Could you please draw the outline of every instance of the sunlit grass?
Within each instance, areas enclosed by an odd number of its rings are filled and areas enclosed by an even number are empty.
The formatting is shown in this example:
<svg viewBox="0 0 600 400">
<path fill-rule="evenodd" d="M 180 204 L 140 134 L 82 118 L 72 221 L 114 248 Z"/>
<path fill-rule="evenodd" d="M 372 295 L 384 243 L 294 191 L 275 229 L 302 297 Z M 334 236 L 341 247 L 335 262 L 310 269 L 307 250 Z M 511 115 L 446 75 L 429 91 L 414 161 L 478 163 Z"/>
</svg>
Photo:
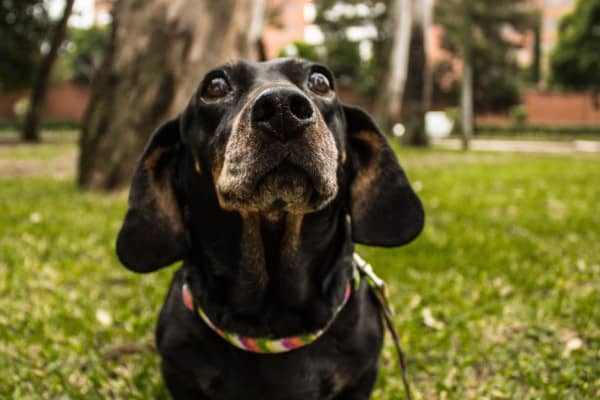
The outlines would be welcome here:
<svg viewBox="0 0 600 400">
<path fill-rule="evenodd" d="M 589 399 L 600 398 L 600 158 L 560 157 L 420 151 L 402 151 L 400 156 L 427 209 L 427 227 L 419 239 L 407 247 L 391 250 L 359 248 L 360 252 L 388 282 L 397 313 L 396 324 L 409 359 L 410 374 L 417 399 Z M 125 209 L 126 195 L 82 194 L 69 179 L 36 178 L 0 179 L 0 399 L 105 398 L 143 399 L 168 398 L 159 374 L 157 355 L 144 347 L 152 341 L 157 314 L 173 270 L 168 269 L 149 275 L 135 275 L 120 266 L 114 254 L 113 243 Z M 400 381 L 389 342 L 384 351 L 381 374 L 374 398 L 389 400 L 402 398 Z M 138 344 L 142 351 L 112 352 L 123 345 Z"/>
</svg>

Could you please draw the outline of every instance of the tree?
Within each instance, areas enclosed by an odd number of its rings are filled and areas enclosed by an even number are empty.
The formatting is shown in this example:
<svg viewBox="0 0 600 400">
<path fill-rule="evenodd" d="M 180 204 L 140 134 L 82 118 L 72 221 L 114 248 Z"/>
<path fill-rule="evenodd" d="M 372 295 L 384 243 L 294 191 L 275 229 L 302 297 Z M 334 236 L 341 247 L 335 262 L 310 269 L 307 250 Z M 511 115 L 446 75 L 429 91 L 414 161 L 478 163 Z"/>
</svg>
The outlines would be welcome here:
<svg viewBox="0 0 600 400">
<path fill-rule="evenodd" d="M 386 78 L 382 81 L 375 108 L 375 117 L 384 132 L 390 132 L 393 125 L 401 119 L 401 110 L 409 64 L 409 51 L 411 39 L 412 26 L 413 0 L 394 0 L 389 16 L 393 30 L 390 54 L 386 71 L 384 75 Z"/>
<path fill-rule="evenodd" d="M 54 30 L 51 38 L 48 52 L 43 58 L 37 72 L 35 82 L 30 97 L 30 104 L 28 112 L 26 116 L 22 133 L 22 140 L 29 142 L 39 142 L 39 128 L 51 74 L 53 68 L 58 56 L 59 49 L 64 40 L 67 27 L 67 23 L 73 8 L 74 0 L 66 0 L 63 13 Z"/>
<path fill-rule="evenodd" d="M 98 27 L 95 26 L 83 29 L 71 28 L 68 33 L 68 40 L 69 44 L 65 56 L 68 66 L 69 74 L 71 79 L 79 83 L 91 83 L 102 62 L 104 52 L 110 37 L 110 31 L 109 27 Z"/>
<path fill-rule="evenodd" d="M 563 18 L 560 23 L 558 41 L 557 45 L 551 56 L 550 64 L 552 75 L 551 79 L 552 83 L 569 89 L 580 90 L 591 90 L 595 95 L 597 104 L 600 93 L 600 0 L 578 0 L 574 11 Z"/>
<path fill-rule="evenodd" d="M 531 83 L 535 84 L 539 84 L 542 77 L 542 51 L 541 47 L 542 37 L 542 21 L 541 10 L 535 11 L 533 16 L 534 22 L 533 32 L 534 38 L 533 59 L 531 64 L 529 68 L 529 74 L 528 78 Z"/>
<path fill-rule="evenodd" d="M 120 0 L 115 5 L 111 38 L 101 70 L 96 76 L 81 138 L 78 181 L 81 186 L 88 188 L 112 189 L 122 187 L 129 182 L 136 160 L 149 136 L 160 123 L 174 116 L 184 108 L 203 75 L 212 67 L 234 58 L 255 58 L 265 13 L 266 2 L 262 0 L 223 0 L 219 2 L 194 0 L 152 0 L 137 2 Z"/>
<path fill-rule="evenodd" d="M 386 78 L 382 80 L 375 108 L 375 117 L 382 128 L 386 132 L 390 132 L 396 123 L 401 122 L 404 126 L 404 133 L 402 137 L 402 143 L 406 145 L 423 146 L 429 145 L 425 127 L 425 113 L 431 106 L 432 88 L 433 88 L 429 49 L 429 38 L 432 22 L 432 0 L 395 0 L 389 14 L 389 23 L 392 29 L 390 56 L 387 61 L 387 66 L 384 74 Z"/>
<path fill-rule="evenodd" d="M 401 120 L 405 127 L 405 131 L 401 142 L 406 145 L 417 146 L 428 146 L 428 138 L 425 123 L 425 113 L 431 108 L 432 88 L 433 90 L 432 73 L 430 62 L 429 37 L 431 30 L 432 4 L 431 0 L 423 0 L 413 3 L 413 12 L 408 59 L 408 66 L 407 75 L 411 78 L 406 80 L 401 110 Z"/>
<path fill-rule="evenodd" d="M 468 149 L 474 132 L 474 125 L 473 82 L 473 31 L 472 0 L 463 0 L 462 8 L 463 12 L 463 30 L 462 57 L 463 69 L 461 99 L 461 123 L 463 138 L 463 149 Z"/>
<path fill-rule="evenodd" d="M 388 8 L 392 0 L 318 0 L 315 2 L 317 10 L 315 22 L 320 28 L 324 35 L 324 61 L 331 69 L 341 85 L 351 85 L 354 91 L 368 98 L 374 97 L 381 83 L 381 78 L 389 55 L 390 27 L 387 21 Z M 369 29 L 377 31 L 375 37 L 355 38 L 351 37 L 348 33 L 352 29 Z M 360 44 L 370 47 L 372 55 L 368 60 L 361 57 Z"/>
<path fill-rule="evenodd" d="M 529 0 L 469 0 L 466 11 L 470 21 L 471 33 L 469 37 L 472 48 L 473 103 L 477 111 L 498 111 L 506 109 L 520 101 L 519 87 L 523 76 L 517 63 L 515 51 L 522 44 L 515 38 L 526 33 L 535 25 L 535 12 Z M 443 29 L 442 46 L 458 59 L 464 56 L 465 31 L 464 20 L 465 7 L 462 0 L 445 0 L 436 2 L 435 17 L 436 21 Z M 455 75 L 461 75 L 456 70 Z"/>
<path fill-rule="evenodd" d="M 43 0 L 2 0 L 0 4 L 0 53 L 2 57 L 0 64 L 0 91 L 24 88 L 32 85 L 32 79 L 40 63 L 42 55 L 40 50 L 49 25 L 49 17 Z"/>
</svg>

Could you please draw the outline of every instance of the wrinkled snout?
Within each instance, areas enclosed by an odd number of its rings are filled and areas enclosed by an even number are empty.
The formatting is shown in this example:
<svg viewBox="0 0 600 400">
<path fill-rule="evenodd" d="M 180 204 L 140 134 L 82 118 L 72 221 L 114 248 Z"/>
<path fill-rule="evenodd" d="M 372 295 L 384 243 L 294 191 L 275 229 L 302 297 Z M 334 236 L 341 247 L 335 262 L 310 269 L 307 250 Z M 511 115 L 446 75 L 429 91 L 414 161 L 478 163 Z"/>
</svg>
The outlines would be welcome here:
<svg viewBox="0 0 600 400">
<path fill-rule="evenodd" d="M 217 193 L 223 208 L 264 212 L 281 211 L 299 213 L 315 211 L 325 206 L 337 193 L 337 180 L 338 152 L 334 139 L 319 110 L 306 94 L 291 85 L 276 85 L 260 88 L 250 98 L 235 119 L 225 151 L 223 164 L 216 182 Z"/>
<path fill-rule="evenodd" d="M 292 139 L 303 133 L 309 126 L 316 123 L 315 111 L 312 104 L 304 94 L 291 88 L 285 87 L 281 88 L 272 88 L 264 90 L 253 102 L 251 112 L 251 125 L 258 133 L 268 135 L 283 141 Z"/>
</svg>

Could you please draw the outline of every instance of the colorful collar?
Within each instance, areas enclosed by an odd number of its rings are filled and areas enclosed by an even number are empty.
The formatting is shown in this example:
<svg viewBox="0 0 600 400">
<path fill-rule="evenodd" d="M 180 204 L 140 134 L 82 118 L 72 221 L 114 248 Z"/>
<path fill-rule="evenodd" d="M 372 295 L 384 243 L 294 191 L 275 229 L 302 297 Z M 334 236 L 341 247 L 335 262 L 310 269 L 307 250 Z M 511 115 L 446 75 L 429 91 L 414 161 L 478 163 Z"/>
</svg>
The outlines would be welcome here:
<svg viewBox="0 0 600 400">
<path fill-rule="evenodd" d="M 182 289 L 183 302 L 186 308 L 193 312 L 195 311 L 208 327 L 223 339 L 232 345 L 242 350 L 255 353 L 265 354 L 282 353 L 297 349 L 308 345 L 314 342 L 328 330 L 351 297 L 353 285 L 355 290 L 359 288 L 361 278 L 357 268 L 360 267 L 357 257 L 364 263 L 355 253 L 353 266 L 354 265 L 353 281 L 349 282 L 345 291 L 343 301 L 337 308 L 331 320 L 322 328 L 314 332 L 300 335 L 281 338 L 277 339 L 273 338 L 249 337 L 244 336 L 221 329 L 214 323 L 210 319 L 199 305 L 195 307 L 189 286 L 187 282 L 183 284 Z"/>
</svg>

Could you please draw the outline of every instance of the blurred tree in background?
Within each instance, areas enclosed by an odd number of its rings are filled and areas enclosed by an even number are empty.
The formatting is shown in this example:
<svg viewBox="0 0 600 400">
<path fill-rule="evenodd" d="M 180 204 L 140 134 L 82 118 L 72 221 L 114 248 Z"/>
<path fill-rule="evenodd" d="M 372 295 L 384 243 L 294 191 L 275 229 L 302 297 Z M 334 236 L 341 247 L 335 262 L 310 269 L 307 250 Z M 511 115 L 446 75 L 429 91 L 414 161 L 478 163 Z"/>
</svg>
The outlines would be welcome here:
<svg viewBox="0 0 600 400">
<path fill-rule="evenodd" d="M 474 104 L 478 112 L 505 110 L 520 101 L 520 85 L 524 76 L 517 63 L 515 51 L 521 45 L 515 34 L 524 35 L 529 30 L 535 27 L 536 15 L 529 0 L 471 0 L 468 9 L 470 20 L 472 21 L 471 32 Z M 463 54 L 464 48 L 463 0 L 445 0 L 436 2 L 435 22 L 443 27 L 444 31 L 442 46 L 458 58 Z"/>
<path fill-rule="evenodd" d="M 277 56 L 280 57 L 298 57 L 317 62 L 321 62 L 323 57 L 319 53 L 318 49 L 314 45 L 301 41 L 294 41 L 280 50 Z"/>
<path fill-rule="evenodd" d="M 50 24 L 49 16 L 45 7 L 44 0 L 1 0 L 0 5 L 0 53 L 2 57 L 0 64 L 0 92 L 21 88 L 30 87 L 33 83 L 33 78 L 42 58 L 42 44 L 47 35 Z"/>
<path fill-rule="evenodd" d="M 53 68 L 59 56 L 59 50 L 63 43 L 67 29 L 68 20 L 72 12 L 75 0 L 66 0 L 62 15 L 54 27 L 50 38 L 48 51 L 43 57 L 35 74 L 35 78 L 31 92 L 29 109 L 26 116 L 22 132 L 22 140 L 30 142 L 40 142 L 40 136 L 39 132 L 43 109 Z"/>
<path fill-rule="evenodd" d="M 407 80 L 402 103 L 402 121 L 405 127 L 405 132 L 402 138 L 402 143 L 406 145 L 419 146 L 425 146 L 429 144 L 425 123 L 425 113 L 432 108 L 433 80 L 431 61 L 430 37 L 432 25 L 432 8 L 433 4 L 431 0 L 419 0 L 414 4 L 411 31 L 412 29 L 409 45 L 408 75 L 411 79 Z"/>
<path fill-rule="evenodd" d="M 542 18 L 540 10 L 536 10 L 532 12 L 533 24 L 534 45 L 533 52 L 533 59 L 528 72 L 528 79 L 530 83 L 537 84 L 542 80 L 542 51 L 541 47 L 542 37 Z"/>
<path fill-rule="evenodd" d="M 557 45 L 551 56 L 551 82 L 565 88 L 577 90 L 591 90 L 595 93 L 596 103 L 600 103 L 598 99 L 600 92 L 600 0 L 578 0 L 574 11 L 563 18 L 560 23 L 558 41 Z"/>
<path fill-rule="evenodd" d="M 110 31 L 109 27 L 104 27 L 94 26 L 86 29 L 79 29 L 71 28 L 68 33 L 68 43 L 65 55 L 69 78 L 79 83 L 91 83 L 102 62 L 104 53 L 110 38 Z"/>
<path fill-rule="evenodd" d="M 393 27 L 391 38 L 391 49 L 379 88 L 375 106 L 374 115 L 384 132 L 391 132 L 397 123 L 402 122 L 404 129 L 402 133 L 402 143 L 406 145 L 423 146 L 429 145 L 425 127 L 425 113 L 431 108 L 432 78 L 430 63 L 430 53 L 429 39 L 432 23 L 432 2 L 428 0 L 394 0 L 388 13 L 388 24 Z"/>
<path fill-rule="evenodd" d="M 332 70 L 341 85 L 350 86 L 359 94 L 373 99 L 381 82 L 382 75 L 389 56 L 389 47 L 392 28 L 389 23 L 387 12 L 391 0 L 316 0 L 316 7 L 317 11 L 315 22 L 320 28 L 324 35 L 324 56 L 323 60 Z M 349 34 L 352 30 L 359 31 L 353 35 Z"/>
<path fill-rule="evenodd" d="M 402 104 L 408 73 L 409 54 L 414 13 L 413 0 L 393 0 L 388 6 L 389 10 L 387 14 L 387 25 L 391 28 L 389 39 L 389 52 L 381 74 L 382 78 L 379 84 L 374 110 L 374 117 L 383 131 L 388 134 L 395 124 L 399 122 L 401 117 Z"/>
<path fill-rule="evenodd" d="M 149 137 L 159 124 L 174 116 L 186 106 L 201 79 L 208 69 L 232 59 L 243 58 L 256 59 L 266 13 L 266 0 L 223 0 L 219 2 L 192 0 L 149 0 L 145 2 L 120 0 L 115 3 L 112 34 L 101 69 L 95 78 L 90 104 L 84 122 L 81 141 L 78 182 L 82 186 L 88 188 L 112 189 L 121 187 L 129 182 L 138 156 Z"/>
</svg>

